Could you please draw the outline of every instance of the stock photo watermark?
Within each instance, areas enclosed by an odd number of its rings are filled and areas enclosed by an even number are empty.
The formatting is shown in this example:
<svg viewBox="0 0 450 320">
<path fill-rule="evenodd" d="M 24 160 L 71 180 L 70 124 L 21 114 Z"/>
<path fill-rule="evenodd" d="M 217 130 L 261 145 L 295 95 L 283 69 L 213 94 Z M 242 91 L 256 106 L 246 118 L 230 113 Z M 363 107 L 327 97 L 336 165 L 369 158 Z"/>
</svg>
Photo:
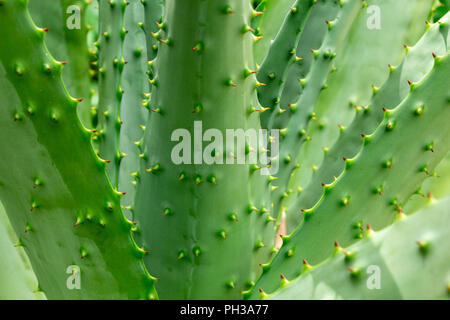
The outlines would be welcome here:
<svg viewBox="0 0 450 320">
<path fill-rule="evenodd" d="M 367 7 L 367 13 L 369 16 L 367 19 L 367 28 L 370 30 L 380 30 L 381 28 L 381 9 L 379 6 L 375 5 L 371 5 Z"/>
<path fill-rule="evenodd" d="M 229 165 L 238 164 L 261 165 L 261 175 L 272 175 L 278 172 L 278 161 L 271 161 L 278 156 L 279 150 L 279 130 L 270 130 L 270 136 L 268 130 L 264 129 L 249 129 L 245 131 L 242 129 L 225 129 L 225 139 L 223 133 L 220 129 L 210 128 L 203 132 L 203 126 L 202 121 L 194 121 L 193 137 L 188 129 L 180 128 L 172 131 L 171 142 L 179 142 L 173 148 L 171 154 L 171 158 L 174 164 L 178 165 L 183 164 L 205 164 L 209 165 L 216 164 L 224 164 Z M 203 142 L 208 142 L 210 143 L 203 148 Z"/>
<path fill-rule="evenodd" d="M 76 5 L 72 5 L 67 8 L 66 13 L 70 15 L 69 16 L 66 21 L 66 25 L 69 30 L 80 30 L 81 28 L 81 8 Z"/>
<path fill-rule="evenodd" d="M 377 290 L 381 289 L 381 270 L 379 266 L 375 265 L 370 265 L 369 267 L 368 265 L 366 272 L 369 276 L 366 282 L 366 285 L 369 290 Z"/>
<path fill-rule="evenodd" d="M 76 265 L 69 265 L 66 270 L 66 274 L 70 274 L 66 281 L 66 285 L 67 289 L 72 290 L 81 290 L 81 276 L 80 267 Z"/>
</svg>

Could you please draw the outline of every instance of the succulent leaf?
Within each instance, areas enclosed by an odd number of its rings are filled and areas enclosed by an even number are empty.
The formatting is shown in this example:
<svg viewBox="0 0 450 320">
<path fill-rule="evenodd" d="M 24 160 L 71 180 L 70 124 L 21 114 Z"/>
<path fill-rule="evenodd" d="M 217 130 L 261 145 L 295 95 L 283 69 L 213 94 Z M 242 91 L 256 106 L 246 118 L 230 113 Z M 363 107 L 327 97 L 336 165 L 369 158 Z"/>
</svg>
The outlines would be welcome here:
<svg viewBox="0 0 450 320">
<path fill-rule="evenodd" d="M 203 131 L 212 128 L 219 130 L 225 136 L 225 129 L 259 130 L 258 114 L 247 112 L 249 105 L 257 105 L 255 85 L 256 79 L 254 74 L 244 78 L 243 73 L 246 68 L 254 69 L 252 34 L 241 27 L 250 24 L 251 10 L 250 3 L 240 0 L 207 2 L 198 0 L 186 2 L 171 0 L 166 2 L 165 28 L 159 32 L 160 45 L 154 65 L 157 72 L 154 77 L 158 84 L 152 87 L 150 109 L 157 110 L 149 118 L 143 144 L 147 159 L 142 159 L 135 206 L 135 212 L 142 235 L 143 245 L 153 253 L 145 257 L 146 262 L 161 280 L 158 284 L 158 293 L 163 298 L 201 298 L 206 290 L 211 298 L 239 298 L 242 290 L 247 289 L 246 282 L 256 280 L 259 269 L 258 265 L 270 257 L 270 246 L 255 250 L 255 245 L 259 240 L 265 242 L 262 234 L 256 231 L 258 226 L 270 229 L 271 239 L 275 239 L 274 223 L 266 223 L 267 213 L 260 209 L 269 207 L 262 195 L 267 188 L 266 178 L 247 164 L 224 165 L 215 163 L 207 165 L 193 157 L 204 154 L 193 149 L 188 161 L 174 162 L 173 149 L 182 138 L 173 139 L 173 133 L 181 131 L 189 137 L 186 142 L 190 146 L 194 139 L 202 139 Z M 219 261 L 235 261 L 217 273 L 218 269 L 212 266 Z M 214 155 L 222 158 L 228 154 L 228 149 Z M 198 43 L 203 43 L 202 50 L 196 50 Z M 228 55 L 230 48 L 239 55 Z M 222 9 L 231 6 L 232 13 Z M 235 214 L 237 219 L 229 219 L 230 214 Z M 216 61 L 220 61 L 220 67 L 214 68 Z M 225 284 L 231 280 L 235 288 Z M 257 262 L 261 252 L 266 253 Z"/>
<path fill-rule="evenodd" d="M 289 243 L 283 246 L 272 261 L 270 271 L 262 275 L 254 287 L 269 292 L 275 289 L 280 271 L 289 279 L 297 276 L 300 269 L 299 260 L 304 259 L 313 264 L 321 263 L 333 252 L 329 244 L 336 240 L 344 246 L 349 246 L 362 236 L 358 229 L 352 233 L 351 226 L 362 219 L 365 224 L 369 223 L 376 231 L 392 223 L 397 215 L 403 213 L 402 206 L 406 201 L 421 185 L 425 178 L 433 173 L 436 166 L 449 152 L 450 140 L 450 132 L 442 131 L 449 112 L 448 88 L 444 81 L 450 69 L 450 59 L 446 56 L 435 58 L 435 64 L 431 72 L 411 90 L 408 96 L 401 104 L 391 111 L 386 111 L 384 120 L 373 134 L 364 138 L 365 142 L 359 153 L 353 159 L 344 159 L 346 167 L 337 180 L 327 187 L 329 192 L 324 191 L 322 197 L 316 205 L 310 209 L 297 207 L 291 208 L 304 216 L 302 224 L 291 234 Z M 439 143 L 439 150 L 427 153 L 423 148 L 430 140 Z M 286 257 L 285 253 L 294 248 L 296 258 Z M 425 106 L 427 111 L 417 116 L 416 109 Z M 374 188 L 380 185 L 384 186 L 381 194 L 373 192 Z M 322 231 L 317 238 L 317 231 L 319 224 Z M 255 288 L 251 296 L 255 297 L 257 293 Z M 397 148 L 398 144 L 404 146 L 402 149 Z M 398 165 L 407 162 L 408 166 Z M 380 159 L 379 154 L 385 155 Z"/>
<path fill-rule="evenodd" d="M 450 262 L 447 256 L 450 240 L 450 234 L 448 230 L 450 223 L 450 198 L 446 198 L 439 201 L 433 202 L 412 216 L 397 222 L 383 230 L 372 234 L 363 240 L 345 249 L 340 248 L 336 254 L 325 262 L 313 267 L 309 271 L 290 281 L 289 284 L 268 295 L 265 299 L 280 299 L 284 300 L 295 299 L 301 300 L 306 299 L 369 299 L 373 300 L 380 299 L 394 300 L 399 299 L 448 299 L 447 285 Z M 345 252 L 353 252 L 356 257 L 349 263 L 346 259 Z M 357 278 L 352 277 L 357 269 L 362 270 Z M 429 250 L 424 251 L 425 242 Z"/>
<path fill-rule="evenodd" d="M 124 40 L 123 49 L 124 59 L 127 63 L 121 75 L 121 82 L 124 92 L 121 100 L 120 117 L 122 124 L 120 130 L 118 156 L 120 160 L 120 164 L 118 182 L 118 190 L 125 193 L 121 200 L 121 205 L 125 208 L 124 211 L 128 217 L 133 218 L 133 206 L 137 180 L 139 178 L 132 174 L 140 170 L 140 159 L 145 156 L 144 150 L 134 143 L 143 139 L 148 114 L 149 84 L 147 78 L 147 53 L 145 49 L 145 34 L 138 24 L 144 19 L 143 8 L 140 0 L 129 0 L 129 4 L 125 13 L 125 28 L 128 32 Z"/>
<path fill-rule="evenodd" d="M 262 127 L 272 129 L 267 124 L 269 116 L 274 114 L 275 109 L 279 103 L 282 87 L 286 79 L 286 75 L 292 64 L 302 59 L 296 56 L 296 49 L 301 36 L 304 25 L 308 18 L 314 3 L 313 1 L 307 1 L 297 0 L 288 14 L 279 32 L 271 45 L 267 55 L 258 71 L 258 81 L 267 85 L 258 88 L 259 103 L 265 108 L 271 108 L 270 112 L 264 112 L 261 116 Z"/>
<path fill-rule="evenodd" d="M 450 40 L 448 33 L 448 26 L 442 27 L 437 23 L 428 29 L 424 35 L 414 47 L 410 48 L 404 60 L 396 68 L 392 67 L 387 80 L 362 110 L 357 113 L 352 123 L 347 126 L 340 134 L 338 139 L 325 155 L 320 167 L 313 175 L 310 182 L 306 185 L 301 184 L 303 179 L 294 177 L 296 183 L 302 185 L 303 191 L 295 200 L 294 206 L 308 208 L 312 206 L 319 200 L 322 193 L 322 183 L 331 183 L 335 177 L 344 169 L 343 157 L 352 158 L 357 154 L 362 144 L 361 133 L 368 134 L 372 133 L 383 119 L 384 115 L 383 108 L 392 109 L 396 106 L 407 96 L 410 89 L 407 80 L 418 82 L 433 68 L 433 52 L 438 55 L 443 55 L 448 51 L 447 44 Z M 289 230 L 293 230 L 301 220 L 295 213 L 288 216 Z M 447 14 L 440 22 L 445 24 L 449 22 L 450 14 Z"/>
<path fill-rule="evenodd" d="M 2 258 L 0 261 L 0 270 L 3 270 L 0 274 L 0 300 L 30 300 L 45 299 L 45 295 L 41 292 L 38 292 L 38 283 L 27 257 L 22 247 L 16 246 L 18 240 L 11 226 L 1 203 L 0 204 L 0 254 Z"/>
<path fill-rule="evenodd" d="M 7 1 L 0 6 L 0 73 L 2 96 L 0 111 L 0 144 L 4 153 L 8 155 L 0 164 L 0 196 L 13 227 L 30 260 L 42 290 L 49 299 L 130 299 L 141 299 L 158 298 L 154 288 L 155 279 L 150 276 L 143 265 L 142 252 L 136 245 L 131 235 L 132 223 L 126 220 L 120 208 L 120 195 L 113 190 L 105 174 L 105 162 L 96 156 L 91 145 L 91 133 L 83 127 L 76 113 L 77 101 L 69 96 L 61 78 L 61 65 L 54 60 L 45 47 L 44 36 L 45 32 L 35 26 L 30 18 L 25 1 Z M 81 290 L 71 290 L 67 285 L 68 276 L 65 272 L 73 265 L 78 266 L 81 273 Z"/>
<path fill-rule="evenodd" d="M 75 98 L 82 99 L 78 107 L 78 113 L 83 124 L 88 128 L 92 128 L 92 118 L 90 110 L 91 105 L 89 99 L 90 94 L 89 77 L 89 54 L 87 38 L 88 29 L 89 27 L 85 18 L 84 12 L 87 8 L 87 2 L 83 0 L 29 0 L 29 6 L 30 14 L 36 25 L 42 28 L 48 28 L 46 39 L 46 44 L 56 60 L 67 63 L 62 73 L 64 81 L 68 89 Z M 79 17 L 79 21 L 73 20 Z"/>
<path fill-rule="evenodd" d="M 313 64 L 304 84 L 306 87 L 302 93 L 297 103 L 300 107 L 297 112 L 293 113 L 288 122 L 287 127 L 287 132 L 283 139 L 283 142 L 280 148 L 279 156 L 276 160 L 279 166 L 279 170 L 277 174 L 278 179 L 271 183 L 279 188 L 272 193 L 272 199 L 274 202 L 274 212 L 279 213 L 284 192 L 286 191 L 291 173 L 296 168 L 298 151 L 302 142 L 306 141 L 308 136 L 299 134 L 306 126 L 309 121 L 313 118 L 312 113 L 322 88 L 333 66 L 335 53 L 344 40 L 349 29 L 358 13 L 362 8 L 362 1 L 358 0 L 349 0 L 342 4 L 337 15 L 336 21 L 333 27 L 328 33 L 320 49 L 315 50 L 317 55 L 316 60 Z M 290 161 L 281 161 L 288 157 Z"/>
</svg>

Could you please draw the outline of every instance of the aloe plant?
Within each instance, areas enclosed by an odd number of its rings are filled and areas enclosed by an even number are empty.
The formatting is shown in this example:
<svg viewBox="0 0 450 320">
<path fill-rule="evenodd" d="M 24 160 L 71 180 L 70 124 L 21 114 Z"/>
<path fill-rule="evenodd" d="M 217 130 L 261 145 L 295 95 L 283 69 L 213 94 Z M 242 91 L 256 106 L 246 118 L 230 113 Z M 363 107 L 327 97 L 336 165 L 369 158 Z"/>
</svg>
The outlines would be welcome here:
<svg viewBox="0 0 450 320">
<path fill-rule="evenodd" d="M 450 105 L 448 44 L 450 15 L 447 1 L 399 0 L 102 0 L 94 1 L 0 0 L 0 145 L 3 157 L 0 163 L 0 199 L 7 215 L 0 218 L 1 299 L 136 299 L 336 299 L 448 299 L 448 196 L 450 192 Z M 429 272 L 416 272 L 422 262 Z"/>
</svg>

